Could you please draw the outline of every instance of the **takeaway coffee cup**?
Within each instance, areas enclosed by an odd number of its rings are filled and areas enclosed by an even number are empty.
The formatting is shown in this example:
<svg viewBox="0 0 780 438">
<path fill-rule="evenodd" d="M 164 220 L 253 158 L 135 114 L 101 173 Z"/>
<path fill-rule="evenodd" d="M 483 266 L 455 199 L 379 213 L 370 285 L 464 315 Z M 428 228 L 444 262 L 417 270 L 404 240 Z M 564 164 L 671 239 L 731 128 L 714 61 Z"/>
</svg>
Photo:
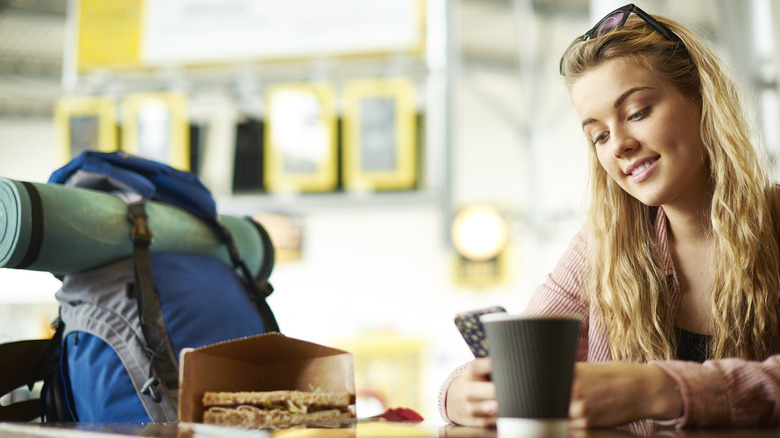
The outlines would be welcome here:
<svg viewBox="0 0 780 438">
<path fill-rule="evenodd" d="M 499 436 L 531 436 L 565 431 L 568 426 L 568 414 L 578 331 L 581 317 L 569 315 L 529 316 L 495 313 L 480 317 L 485 328 L 493 367 L 492 378 L 496 385 L 499 409 L 498 428 Z"/>
</svg>

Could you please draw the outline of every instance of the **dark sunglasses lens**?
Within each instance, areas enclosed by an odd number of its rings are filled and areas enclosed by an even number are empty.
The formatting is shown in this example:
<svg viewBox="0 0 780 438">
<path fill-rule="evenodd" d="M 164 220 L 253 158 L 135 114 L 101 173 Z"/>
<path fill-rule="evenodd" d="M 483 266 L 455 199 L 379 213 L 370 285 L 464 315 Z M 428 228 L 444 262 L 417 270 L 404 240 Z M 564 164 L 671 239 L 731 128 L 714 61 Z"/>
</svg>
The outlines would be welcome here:
<svg viewBox="0 0 780 438">
<path fill-rule="evenodd" d="M 592 38 L 596 38 L 604 35 L 614 31 L 620 27 L 626 15 L 626 13 L 622 11 L 619 11 L 614 14 L 602 20 L 602 21 L 593 32 Z"/>
</svg>

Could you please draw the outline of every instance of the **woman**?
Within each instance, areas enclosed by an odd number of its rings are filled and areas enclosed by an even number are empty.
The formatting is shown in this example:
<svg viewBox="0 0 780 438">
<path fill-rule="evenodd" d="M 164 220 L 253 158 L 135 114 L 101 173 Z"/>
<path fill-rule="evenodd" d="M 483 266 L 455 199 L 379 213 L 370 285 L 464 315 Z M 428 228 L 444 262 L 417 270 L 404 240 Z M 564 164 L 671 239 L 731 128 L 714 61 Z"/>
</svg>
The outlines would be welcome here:
<svg viewBox="0 0 780 438">
<path fill-rule="evenodd" d="M 573 42 L 561 60 L 561 70 L 589 144 L 591 171 L 588 219 L 546 281 L 536 292 L 526 312 L 533 314 L 572 312 L 582 316 L 570 410 L 571 425 L 582 427 L 614 426 L 645 419 L 664 420 L 679 427 L 691 425 L 750 425 L 780 422 L 780 355 L 780 272 L 780 201 L 760 148 L 756 146 L 735 86 L 722 62 L 689 30 L 672 20 L 651 16 L 630 4 L 608 15 L 587 33 Z M 439 406 L 445 419 L 459 424 L 484 426 L 496 424 L 497 406 L 489 359 L 477 359 L 455 370 L 442 387 Z"/>
</svg>

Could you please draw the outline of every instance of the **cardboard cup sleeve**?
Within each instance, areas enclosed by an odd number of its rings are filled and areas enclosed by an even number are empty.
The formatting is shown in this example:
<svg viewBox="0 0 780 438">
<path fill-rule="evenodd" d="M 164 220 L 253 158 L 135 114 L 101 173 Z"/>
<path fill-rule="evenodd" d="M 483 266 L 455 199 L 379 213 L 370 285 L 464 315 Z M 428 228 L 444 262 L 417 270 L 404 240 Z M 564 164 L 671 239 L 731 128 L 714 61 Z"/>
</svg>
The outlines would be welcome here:
<svg viewBox="0 0 780 438">
<path fill-rule="evenodd" d="M 47 271 L 56 274 L 68 274 L 94 268 L 131 256 L 133 251 L 126 205 L 120 198 L 109 193 L 89 189 L 52 184 L 22 182 L 0 177 L 0 268 L 9 268 Z M 204 222 L 181 208 L 152 201 L 147 203 L 148 222 L 154 237 L 149 248 L 150 252 L 172 252 L 214 255 L 232 266 L 229 250 L 217 234 Z M 248 219 L 219 214 L 219 222 L 230 231 L 240 254 L 253 275 L 268 274 L 273 264 L 273 248 L 266 233 L 260 231 L 259 225 Z"/>
<path fill-rule="evenodd" d="M 490 355 L 493 365 L 492 379 L 496 382 L 500 418 L 521 418 L 543 420 L 566 420 L 568 416 L 577 338 L 580 318 L 567 316 L 531 317 L 503 314 L 482 317 L 490 347 Z"/>
</svg>

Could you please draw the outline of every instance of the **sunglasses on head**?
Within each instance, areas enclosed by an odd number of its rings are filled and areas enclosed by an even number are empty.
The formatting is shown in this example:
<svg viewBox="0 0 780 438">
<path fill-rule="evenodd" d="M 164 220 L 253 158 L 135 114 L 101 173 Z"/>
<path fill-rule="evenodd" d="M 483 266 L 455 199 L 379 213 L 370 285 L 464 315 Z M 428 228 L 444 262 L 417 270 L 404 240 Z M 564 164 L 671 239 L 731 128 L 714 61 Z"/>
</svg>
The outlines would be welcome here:
<svg viewBox="0 0 780 438">
<path fill-rule="evenodd" d="M 584 34 L 575 39 L 566 50 L 560 61 L 559 70 L 562 74 L 562 66 L 564 57 L 575 44 L 600 37 L 623 28 L 631 13 L 635 14 L 642 19 L 668 40 L 682 44 L 682 40 L 666 26 L 659 22 L 650 15 L 635 5 L 633 4 L 628 4 L 609 13 Z"/>
</svg>

